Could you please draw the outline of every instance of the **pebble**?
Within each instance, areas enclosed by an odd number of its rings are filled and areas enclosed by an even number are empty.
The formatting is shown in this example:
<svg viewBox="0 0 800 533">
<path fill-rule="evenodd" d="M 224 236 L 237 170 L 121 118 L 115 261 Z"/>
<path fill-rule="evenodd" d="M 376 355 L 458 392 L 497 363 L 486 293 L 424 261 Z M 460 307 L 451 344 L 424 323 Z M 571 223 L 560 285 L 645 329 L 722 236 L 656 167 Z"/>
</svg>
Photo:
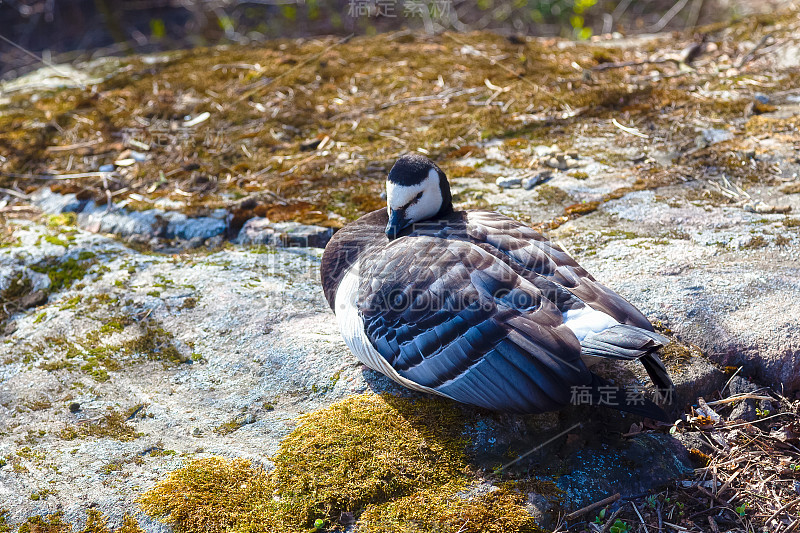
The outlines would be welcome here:
<svg viewBox="0 0 800 533">
<path fill-rule="evenodd" d="M 496 179 L 496 184 L 500 187 L 504 189 L 514 188 L 522 186 L 522 178 L 518 177 L 500 177 Z"/>
<path fill-rule="evenodd" d="M 101 165 L 98 169 L 99 172 L 112 172 L 115 170 L 115 166 L 112 164 L 108 164 L 104 165 Z"/>
<path fill-rule="evenodd" d="M 711 128 L 702 130 L 701 135 L 697 136 L 696 142 L 697 146 L 702 147 L 709 146 L 732 139 L 733 135 L 730 131 L 723 129 L 715 129 Z"/>
<path fill-rule="evenodd" d="M 80 411 L 81 410 L 81 406 L 78 402 L 73 402 L 69 404 L 69 411 L 72 413 L 76 413 Z"/>
<path fill-rule="evenodd" d="M 522 182 L 522 188 L 525 190 L 529 190 L 533 188 L 537 185 L 551 178 L 552 176 L 552 171 L 547 170 L 526 178 Z"/>
</svg>

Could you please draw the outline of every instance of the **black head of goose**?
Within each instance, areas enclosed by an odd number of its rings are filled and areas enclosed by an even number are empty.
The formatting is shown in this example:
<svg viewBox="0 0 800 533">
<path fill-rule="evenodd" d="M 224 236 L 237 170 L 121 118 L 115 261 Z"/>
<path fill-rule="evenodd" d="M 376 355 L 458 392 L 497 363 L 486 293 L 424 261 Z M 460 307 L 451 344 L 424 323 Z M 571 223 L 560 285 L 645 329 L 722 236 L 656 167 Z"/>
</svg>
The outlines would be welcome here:
<svg viewBox="0 0 800 533">
<path fill-rule="evenodd" d="M 560 248 L 524 224 L 497 213 L 479 210 L 453 211 L 448 179 L 438 166 L 420 154 L 403 155 L 392 168 L 387 179 L 387 208 L 369 213 L 336 233 L 324 251 L 321 268 L 323 290 L 348 347 L 362 363 L 411 389 L 444 396 L 463 403 L 505 412 L 536 413 L 561 409 L 577 399 L 667 421 L 664 411 L 651 401 L 611 384 L 588 369 L 599 358 L 641 361 L 658 391 L 671 394 L 673 384 L 656 353 L 667 341 L 631 303 L 597 281 Z"/>
</svg>

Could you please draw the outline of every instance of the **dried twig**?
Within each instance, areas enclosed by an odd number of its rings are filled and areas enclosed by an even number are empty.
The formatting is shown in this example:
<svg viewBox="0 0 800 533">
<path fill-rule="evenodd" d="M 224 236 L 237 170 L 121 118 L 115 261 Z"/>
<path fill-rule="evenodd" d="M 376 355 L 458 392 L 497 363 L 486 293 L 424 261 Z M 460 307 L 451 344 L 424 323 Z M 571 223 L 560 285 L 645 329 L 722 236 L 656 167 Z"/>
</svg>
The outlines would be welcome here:
<svg viewBox="0 0 800 533">
<path fill-rule="evenodd" d="M 620 499 L 621 495 L 620 493 L 616 493 L 616 494 L 594 503 L 584 507 L 571 513 L 566 516 L 566 520 L 572 520 L 592 511 L 612 503 Z"/>
</svg>

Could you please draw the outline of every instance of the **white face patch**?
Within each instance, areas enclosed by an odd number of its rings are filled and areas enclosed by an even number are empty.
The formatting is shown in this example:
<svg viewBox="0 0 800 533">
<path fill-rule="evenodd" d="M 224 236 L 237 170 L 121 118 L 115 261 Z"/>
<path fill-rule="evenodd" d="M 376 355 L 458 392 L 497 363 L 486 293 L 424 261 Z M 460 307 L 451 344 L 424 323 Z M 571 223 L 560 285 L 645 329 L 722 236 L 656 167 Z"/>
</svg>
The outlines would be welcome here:
<svg viewBox="0 0 800 533">
<path fill-rule="evenodd" d="M 411 186 L 403 186 L 387 181 L 387 206 L 389 210 L 405 210 L 405 218 L 413 222 L 421 221 L 433 216 L 441 209 L 443 200 L 441 192 L 440 179 L 436 169 L 431 168 L 426 179 L 419 184 Z M 421 197 L 415 201 L 413 200 L 421 193 Z"/>
</svg>

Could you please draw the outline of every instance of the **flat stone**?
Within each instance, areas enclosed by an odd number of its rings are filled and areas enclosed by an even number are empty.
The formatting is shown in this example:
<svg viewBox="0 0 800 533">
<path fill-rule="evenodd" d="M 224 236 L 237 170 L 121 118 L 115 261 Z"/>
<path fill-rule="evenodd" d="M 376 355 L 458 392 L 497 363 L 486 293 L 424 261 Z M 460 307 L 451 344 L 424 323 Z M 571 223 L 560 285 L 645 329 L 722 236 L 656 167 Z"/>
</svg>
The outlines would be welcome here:
<svg viewBox="0 0 800 533">
<path fill-rule="evenodd" d="M 46 291 L 42 290 L 38 290 L 27 294 L 19 300 L 19 304 L 22 308 L 26 309 L 30 308 L 37 307 L 46 303 L 48 299 L 48 295 Z"/>
<path fill-rule="evenodd" d="M 263 245 L 282 247 L 308 247 L 323 248 L 333 235 L 333 230 L 329 228 L 292 222 L 273 223 L 262 217 L 257 217 L 249 220 L 244 224 L 237 237 L 236 242 L 240 244 Z"/>
<path fill-rule="evenodd" d="M 496 184 L 500 187 L 504 189 L 514 188 L 522 186 L 522 178 L 518 177 L 500 177 L 496 179 Z"/>
</svg>

